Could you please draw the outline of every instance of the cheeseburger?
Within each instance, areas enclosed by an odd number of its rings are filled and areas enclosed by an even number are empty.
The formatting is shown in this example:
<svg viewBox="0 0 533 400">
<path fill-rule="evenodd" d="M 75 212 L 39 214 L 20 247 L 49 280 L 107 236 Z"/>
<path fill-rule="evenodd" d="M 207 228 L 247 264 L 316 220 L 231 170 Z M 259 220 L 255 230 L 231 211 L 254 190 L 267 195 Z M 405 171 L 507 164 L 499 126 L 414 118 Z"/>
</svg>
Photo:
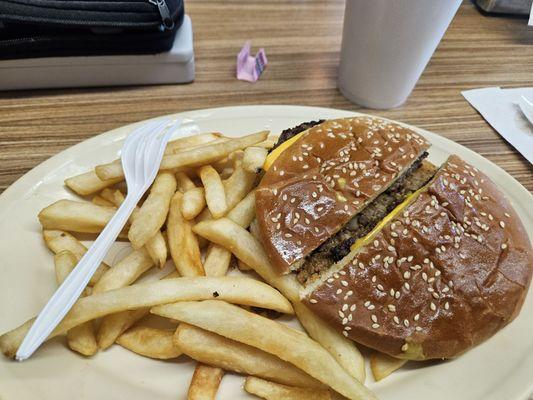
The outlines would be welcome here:
<svg viewBox="0 0 533 400">
<path fill-rule="evenodd" d="M 301 297 L 308 307 L 350 339 L 395 357 L 418 360 L 454 357 L 487 339 L 516 317 L 526 296 L 533 270 L 533 251 L 523 225 L 509 202 L 489 178 L 476 168 L 453 155 L 441 166 L 437 167 L 426 160 L 430 144 L 412 129 L 373 117 L 355 117 L 346 119 L 312 122 L 284 131 L 265 164 L 266 172 L 256 192 L 256 210 L 263 243 L 272 263 L 281 274 L 294 273 L 303 286 Z"/>
</svg>

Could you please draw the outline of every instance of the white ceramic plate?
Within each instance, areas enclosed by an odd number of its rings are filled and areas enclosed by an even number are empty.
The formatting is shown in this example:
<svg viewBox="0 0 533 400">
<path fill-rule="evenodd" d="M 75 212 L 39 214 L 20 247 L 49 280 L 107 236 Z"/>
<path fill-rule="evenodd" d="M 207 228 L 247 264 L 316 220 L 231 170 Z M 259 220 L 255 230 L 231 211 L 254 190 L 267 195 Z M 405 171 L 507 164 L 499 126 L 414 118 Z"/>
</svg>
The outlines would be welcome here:
<svg viewBox="0 0 533 400">
<path fill-rule="evenodd" d="M 37 215 L 39 210 L 58 199 L 75 197 L 62 186 L 64 178 L 86 171 L 95 165 L 115 158 L 124 138 L 133 126 L 126 126 L 90 139 L 58 154 L 26 174 L 0 196 L 0 333 L 11 329 L 37 313 L 56 289 L 52 257 L 42 242 Z M 162 362 L 137 356 L 116 345 L 90 359 L 86 359 L 68 350 L 60 339 L 55 339 L 42 347 L 29 361 L 18 363 L 0 357 L 0 400 L 53 399 L 185 399 L 194 364 L 183 357 L 176 361 Z M 488 341 L 455 360 L 441 363 L 412 363 L 380 383 L 368 383 L 381 399 L 450 399 L 511 400 L 526 399 L 533 389 L 533 295 L 530 291 L 519 318 Z M 330 109 L 290 106 L 245 106 L 194 111 L 180 114 L 191 133 L 213 131 L 235 136 L 265 129 L 277 132 L 302 122 L 320 118 L 334 118 L 355 115 L 350 112 Z M 533 196 L 508 174 L 494 164 L 460 145 L 430 132 L 420 131 L 433 145 L 430 151 L 430 160 L 440 165 L 451 152 L 457 154 L 489 175 L 510 198 L 528 231 L 529 236 L 533 238 Z M 253 399 L 241 389 L 243 378 L 229 373 L 223 380 L 217 399 Z M 107 258 L 112 265 L 119 250 L 115 248 Z"/>
</svg>

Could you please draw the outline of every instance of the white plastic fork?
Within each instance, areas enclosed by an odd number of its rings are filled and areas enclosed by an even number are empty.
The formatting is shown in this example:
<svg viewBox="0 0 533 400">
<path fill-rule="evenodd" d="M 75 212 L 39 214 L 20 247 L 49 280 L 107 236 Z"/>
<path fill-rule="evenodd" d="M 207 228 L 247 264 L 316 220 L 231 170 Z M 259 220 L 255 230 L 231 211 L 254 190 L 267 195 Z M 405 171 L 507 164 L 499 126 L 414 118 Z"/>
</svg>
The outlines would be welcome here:
<svg viewBox="0 0 533 400">
<path fill-rule="evenodd" d="M 127 197 L 92 245 L 45 306 L 27 334 L 17 352 L 16 359 L 22 361 L 30 357 L 33 353 L 46 339 L 64 317 L 76 301 L 123 228 L 137 203 L 154 180 L 160 165 L 166 145 L 175 130 L 179 128 L 180 122 L 166 119 L 147 123 L 138 128 L 127 137 L 121 152 L 121 159 L 127 185 Z"/>
</svg>

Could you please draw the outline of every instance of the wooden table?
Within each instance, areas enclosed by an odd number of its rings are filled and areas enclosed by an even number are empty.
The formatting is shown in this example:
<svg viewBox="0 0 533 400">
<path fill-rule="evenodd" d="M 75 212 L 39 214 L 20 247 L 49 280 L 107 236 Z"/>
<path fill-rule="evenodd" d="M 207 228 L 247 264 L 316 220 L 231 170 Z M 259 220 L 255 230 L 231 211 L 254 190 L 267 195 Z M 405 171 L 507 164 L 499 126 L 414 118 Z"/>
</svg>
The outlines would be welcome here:
<svg viewBox="0 0 533 400">
<path fill-rule="evenodd" d="M 371 112 L 348 102 L 336 88 L 336 81 L 344 4 L 344 0 L 280 0 L 272 1 L 250 0 L 188 0 L 186 9 L 193 21 L 196 58 L 196 82 L 188 85 L 9 92 L 0 94 L 0 192 L 33 167 L 60 151 L 94 135 L 125 124 L 159 115 L 201 108 L 248 104 L 291 104 L 320 106 Z M 533 167 L 497 134 L 460 95 L 461 90 L 490 86 L 512 87 L 531 86 L 533 81 L 533 31 L 527 31 L 525 18 L 491 17 L 483 15 L 467 0 L 460 10 L 407 103 L 398 109 L 374 113 L 422 127 L 457 141 L 497 163 L 533 192 Z M 270 63 L 260 81 L 254 84 L 239 81 L 234 78 L 235 56 L 246 39 L 252 39 L 254 46 L 264 46 Z"/>
</svg>

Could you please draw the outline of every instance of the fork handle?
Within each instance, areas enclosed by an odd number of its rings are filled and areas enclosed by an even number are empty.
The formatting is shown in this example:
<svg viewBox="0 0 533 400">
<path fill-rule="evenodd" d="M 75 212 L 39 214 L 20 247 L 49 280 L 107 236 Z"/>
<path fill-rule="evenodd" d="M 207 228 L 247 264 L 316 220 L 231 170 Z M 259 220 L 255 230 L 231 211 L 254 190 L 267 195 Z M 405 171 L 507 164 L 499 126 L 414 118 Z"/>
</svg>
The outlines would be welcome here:
<svg viewBox="0 0 533 400">
<path fill-rule="evenodd" d="M 16 359 L 22 361 L 30 357 L 33 353 L 46 339 L 63 318 L 77 300 L 123 228 L 143 193 L 141 189 L 133 193 L 129 192 L 125 200 L 99 235 L 93 244 L 80 260 L 77 265 L 57 290 L 40 313 L 27 334 L 17 352 Z"/>
</svg>

